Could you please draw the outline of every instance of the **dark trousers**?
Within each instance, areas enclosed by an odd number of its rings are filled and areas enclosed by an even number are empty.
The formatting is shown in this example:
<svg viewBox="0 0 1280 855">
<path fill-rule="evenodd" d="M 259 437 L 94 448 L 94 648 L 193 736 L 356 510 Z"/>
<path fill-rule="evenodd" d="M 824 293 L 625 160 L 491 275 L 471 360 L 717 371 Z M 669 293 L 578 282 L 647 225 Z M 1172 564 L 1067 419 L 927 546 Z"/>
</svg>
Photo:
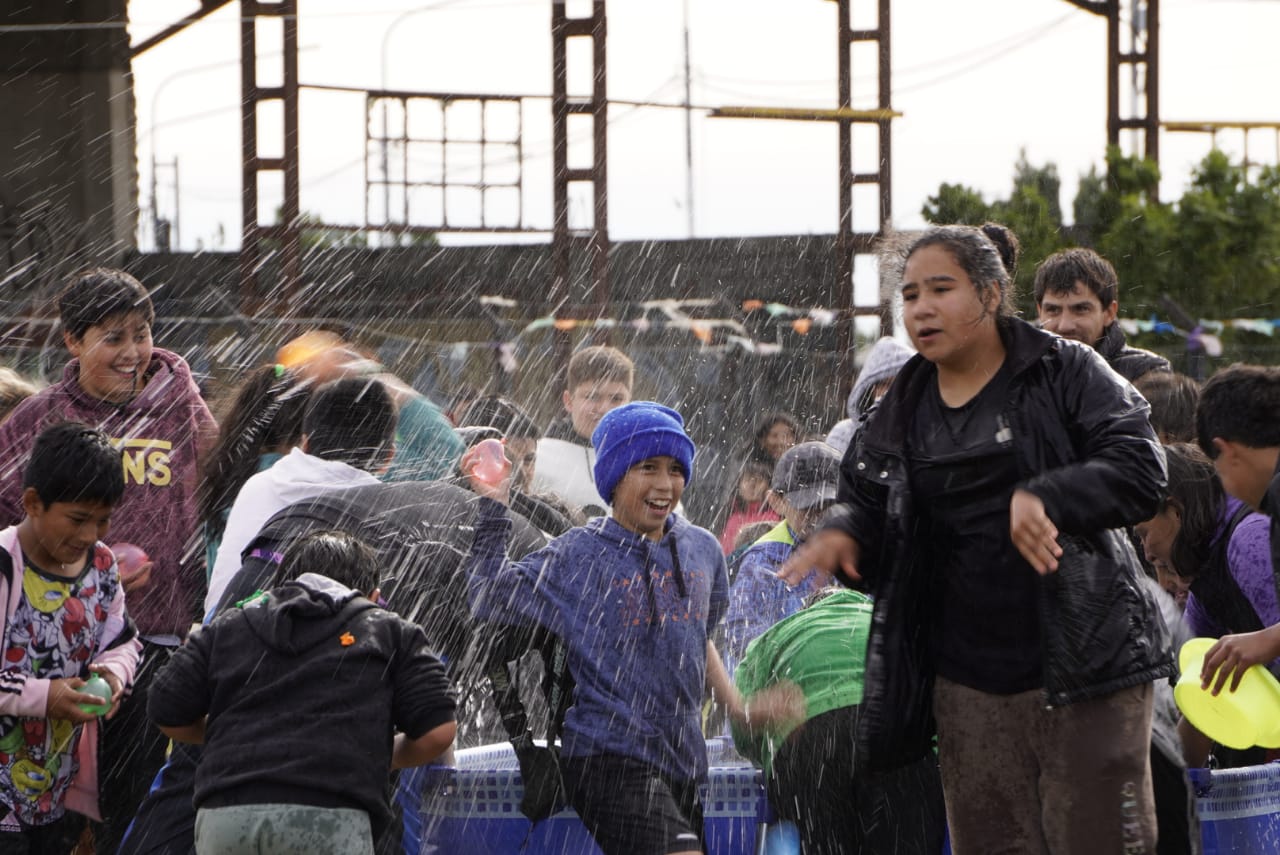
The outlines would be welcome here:
<svg viewBox="0 0 1280 855">
<path fill-rule="evenodd" d="M 939 753 L 953 853 L 957 855 L 1059 855 L 1063 853 L 1116 853 L 1152 855 L 1156 850 L 1156 817 L 1149 755 L 1153 690 L 1150 682 L 1061 707 L 1046 708 L 1041 690 L 1034 690 L 1011 695 L 992 695 L 938 677 L 935 685 L 934 706 L 938 727 Z"/>
<path fill-rule="evenodd" d="M 97 855 L 115 855 L 127 829 L 165 759 L 168 740 L 147 717 L 147 703 L 150 684 L 155 675 L 167 662 L 174 649 L 144 641 L 142 655 L 131 693 L 122 703 L 114 718 L 104 723 L 102 748 L 100 752 L 99 789 L 104 822 L 95 826 L 95 847 Z"/>
<path fill-rule="evenodd" d="M 854 760 L 858 707 L 845 707 L 816 716 L 791 735 L 775 755 L 768 787 L 770 799 L 779 816 L 797 823 L 804 855 L 876 855 L 882 853 L 933 855 L 941 851 L 945 830 L 945 811 L 937 760 L 931 755 L 895 771 L 873 774 L 858 771 Z"/>
</svg>

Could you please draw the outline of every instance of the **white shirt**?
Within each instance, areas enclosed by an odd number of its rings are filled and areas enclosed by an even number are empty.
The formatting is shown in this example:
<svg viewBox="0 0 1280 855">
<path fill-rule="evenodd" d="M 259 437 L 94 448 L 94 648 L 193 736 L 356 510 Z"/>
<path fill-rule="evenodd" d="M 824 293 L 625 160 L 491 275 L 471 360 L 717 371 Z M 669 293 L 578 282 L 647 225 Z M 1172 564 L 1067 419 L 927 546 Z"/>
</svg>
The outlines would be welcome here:
<svg viewBox="0 0 1280 855">
<path fill-rule="evenodd" d="M 310 455 L 295 447 L 269 469 L 254 475 L 242 486 L 231 508 L 214 564 L 204 605 L 205 615 L 217 605 L 230 581 L 242 566 L 241 554 L 272 515 L 291 504 L 331 491 L 379 482 L 374 476 L 343 462 L 327 460 Z"/>
</svg>

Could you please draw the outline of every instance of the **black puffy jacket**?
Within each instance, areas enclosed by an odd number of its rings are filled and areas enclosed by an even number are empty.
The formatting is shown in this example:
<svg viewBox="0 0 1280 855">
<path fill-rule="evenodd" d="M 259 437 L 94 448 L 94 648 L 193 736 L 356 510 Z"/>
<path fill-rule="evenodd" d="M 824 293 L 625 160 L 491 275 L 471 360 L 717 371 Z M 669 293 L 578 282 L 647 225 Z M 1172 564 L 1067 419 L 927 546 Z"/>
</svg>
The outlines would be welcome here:
<svg viewBox="0 0 1280 855">
<path fill-rule="evenodd" d="M 1112 368 L 1123 377 L 1132 382 L 1150 372 L 1170 372 L 1172 368 L 1168 360 L 1164 357 L 1150 351 L 1129 345 L 1119 323 L 1113 323 L 1106 328 L 1102 337 L 1094 346 Z"/>
<path fill-rule="evenodd" d="M 1064 553 L 1057 572 L 1042 578 L 1040 610 L 1046 703 L 1060 706 L 1172 675 L 1175 670 L 1169 635 L 1156 606 L 1139 585 L 1140 565 L 1122 528 L 1155 515 L 1166 481 L 1164 454 L 1149 426 L 1147 403 L 1090 348 L 1047 334 L 1018 319 L 1000 322 L 1012 374 L 1001 421 L 1017 454 L 1023 487 L 1038 496 L 1058 529 Z M 896 766 L 928 752 L 934 732 L 932 705 L 931 621 L 928 605 L 933 570 L 917 548 L 905 442 L 911 419 L 937 369 L 918 355 L 907 364 L 870 419 L 858 445 L 849 449 L 843 461 L 838 508 L 824 524 L 851 534 L 861 545 L 859 572 L 875 600 L 859 745 L 864 761 L 877 770 Z"/>
</svg>

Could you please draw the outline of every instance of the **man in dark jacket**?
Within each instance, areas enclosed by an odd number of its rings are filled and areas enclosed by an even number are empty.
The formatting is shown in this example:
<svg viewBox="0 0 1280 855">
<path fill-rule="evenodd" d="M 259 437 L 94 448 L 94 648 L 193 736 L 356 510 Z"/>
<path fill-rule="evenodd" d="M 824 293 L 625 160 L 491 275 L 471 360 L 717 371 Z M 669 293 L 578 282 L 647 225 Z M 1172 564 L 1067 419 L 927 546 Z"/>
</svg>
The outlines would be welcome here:
<svg viewBox="0 0 1280 855">
<path fill-rule="evenodd" d="M 1152 352 L 1129 346 L 1116 319 L 1118 311 L 1118 280 L 1115 270 L 1109 262 L 1091 249 L 1073 248 L 1050 255 L 1036 270 L 1034 292 L 1040 325 L 1046 330 L 1095 348 L 1116 372 L 1131 382 L 1151 371 L 1171 371 L 1169 360 Z"/>
<path fill-rule="evenodd" d="M 373 853 L 373 838 L 390 817 L 385 795 L 390 770 L 425 764 L 435 759 L 453 743 L 455 704 L 442 662 L 428 650 L 423 629 L 376 605 L 378 570 L 373 552 L 349 533 L 318 532 L 296 541 L 285 554 L 276 586 L 193 633 L 156 678 L 149 699 L 149 717 L 173 740 L 206 744 L 196 779 L 196 845 L 198 852 L 232 852 L 244 845 L 276 851 Z"/>
</svg>

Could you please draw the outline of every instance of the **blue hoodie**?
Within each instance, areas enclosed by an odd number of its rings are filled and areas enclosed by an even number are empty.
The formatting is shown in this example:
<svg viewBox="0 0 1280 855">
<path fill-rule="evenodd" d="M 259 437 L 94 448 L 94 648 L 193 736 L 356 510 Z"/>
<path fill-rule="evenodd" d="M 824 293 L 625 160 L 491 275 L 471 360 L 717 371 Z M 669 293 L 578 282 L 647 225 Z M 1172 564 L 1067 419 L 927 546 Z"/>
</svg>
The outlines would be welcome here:
<svg viewBox="0 0 1280 855">
<path fill-rule="evenodd" d="M 728 587 L 725 560 L 714 535 L 673 514 L 661 541 L 651 541 L 603 516 L 570 531 L 517 563 L 504 557 L 510 523 L 501 504 L 481 498 L 469 568 L 470 605 L 477 618 L 544 627 L 567 642 L 567 663 L 575 682 L 573 704 L 565 716 L 561 752 L 570 758 L 606 753 L 639 760 L 678 780 L 703 780 L 708 762 L 701 726 L 708 636 L 727 609 Z"/>
</svg>

